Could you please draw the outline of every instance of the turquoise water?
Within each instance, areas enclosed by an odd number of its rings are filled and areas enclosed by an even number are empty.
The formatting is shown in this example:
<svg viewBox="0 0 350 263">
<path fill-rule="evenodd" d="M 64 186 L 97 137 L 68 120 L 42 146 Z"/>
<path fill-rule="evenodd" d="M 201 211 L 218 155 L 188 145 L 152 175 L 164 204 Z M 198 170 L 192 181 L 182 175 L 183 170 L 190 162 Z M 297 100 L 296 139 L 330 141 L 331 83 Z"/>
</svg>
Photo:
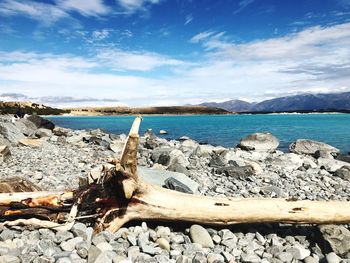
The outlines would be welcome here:
<svg viewBox="0 0 350 263">
<path fill-rule="evenodd" d="M 201 143 L 208 143 L 214 145 L 221 145 L 227 147 L 232 147 L 236 145 L 242 137 L 255 132 L 269 132 L 276 136 L 280 141 L 280 149 L 286 151 L 290 143 L 297 139 L 311 139 L 321 141 L 332 145 L 340 149 L 344 153 L 350 152 L 350 114 L 289 114 L 285 115 L 277 114 L 275 115 L 192 115 L 170 116 L 144 116 L 141 126 L 141 135 L 150 127 L 156 134 L 161 129 L 168 130 L 169 134 L 159 136 L 169 139 L 177 139 L 182 136 L 186 135 Z M 132 116 L 98 116 L 91 117 L 51 116 L 46 118 L 48 118 L 58 125 L 63 127 L 75 129 L 92 129 L 101 128 L 113 134 L 128 133 L 134 117 Z"/>
</svg>

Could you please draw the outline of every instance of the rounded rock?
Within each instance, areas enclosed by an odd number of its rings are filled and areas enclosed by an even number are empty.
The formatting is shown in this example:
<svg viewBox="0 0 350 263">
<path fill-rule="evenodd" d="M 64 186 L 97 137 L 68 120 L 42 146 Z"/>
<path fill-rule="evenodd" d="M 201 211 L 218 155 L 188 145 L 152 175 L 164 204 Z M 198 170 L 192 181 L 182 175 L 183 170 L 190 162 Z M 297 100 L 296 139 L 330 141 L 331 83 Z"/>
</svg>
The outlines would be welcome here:
<svg viewBox="0 0 350 263">
<path fill-rule="evenodd" d="M 208 232 L 205 228 L 199 225 L 193 225 L 190 227 L 190 231 L 189 231 L 192 242 L 202 245 L 202 247 L 206 248 L 210 248 L 214 247 L 214 245 L 213 241 Z"/>
</svg>

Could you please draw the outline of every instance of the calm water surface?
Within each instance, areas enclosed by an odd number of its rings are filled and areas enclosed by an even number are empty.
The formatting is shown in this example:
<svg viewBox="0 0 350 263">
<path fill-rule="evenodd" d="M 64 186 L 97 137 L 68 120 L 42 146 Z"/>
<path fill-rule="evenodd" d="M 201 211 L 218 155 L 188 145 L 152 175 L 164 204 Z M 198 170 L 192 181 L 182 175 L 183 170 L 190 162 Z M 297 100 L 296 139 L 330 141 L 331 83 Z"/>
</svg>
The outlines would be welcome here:
<svg viewBox="0 0 350 263">
<path fill-rule="evenodd" d="M 169 134 L 159 136 L 169 139 L 177 139 L 182 136 L 186 135 L 201 143 L 208 143 L 214 145 L 221 145 L 227 147 L 232 147 L 236 145 L 242 137 L 255 132 L 269 132 L 276 136 L 280 141 L 280 149 L 286 151 L 289 144 L 299 138 L 318 140 L 332 145 L 340 149 L 344 153 L 350 151 L 350 114 L 288 114 L 284 115 L 280 114 L 270 115 L 192 115 L 170 116 L 144 116 L 141 126 L 141 135 L 150 127 L 156 134 L 162 129 L 166 130 Z M 134 117 L 132 116 L 92 116 L 87 117 L 57 116 L 50 116 L 49 119 L 59 126 L 75 129 L 92 129 L 101 128 L 113 134 L 128 133 Z"/>
</svg>

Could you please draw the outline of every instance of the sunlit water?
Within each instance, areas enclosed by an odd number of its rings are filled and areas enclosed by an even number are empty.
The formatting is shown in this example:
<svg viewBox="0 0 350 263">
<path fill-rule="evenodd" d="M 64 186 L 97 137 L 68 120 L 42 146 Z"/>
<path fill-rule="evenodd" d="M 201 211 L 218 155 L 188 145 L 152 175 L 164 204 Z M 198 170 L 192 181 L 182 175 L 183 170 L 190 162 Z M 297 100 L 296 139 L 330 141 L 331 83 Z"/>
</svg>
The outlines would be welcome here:
<svg viewBox="0 0 350 263">
<path fill-rule="evenodd" d="M 168 139 L 177 139 L 184 135 L 194 139 L 201 143 L 208 143 L 214 145 L 221 145 L 227 147 L 232 147 L 236 145 L 242 137 L 255 132 L 269 132 L 276 136 L 280 141 L 280 150 L 287 151 L 289 144 L 297 139 L 311 139 L 321 141 L 332 145 L 338 148 L 344 153 L 350 152 L 350 114 L 277 114 L 273 115 L 192 115 L 170 116 L 143 116 L 143 121 L 141 125 L 141 135 L 150 127 L 156 134 L 162 129 L 168 131 L 168 135 L 158 135 Z M 134 118 L 133 116 L 96 116 L 92 117 L 50 116 L 49 119 L 59 126 L 75 129 L 93 129 L 100 128 L 112 133 L 120 134 L 128 132 Z"/>
</svg>

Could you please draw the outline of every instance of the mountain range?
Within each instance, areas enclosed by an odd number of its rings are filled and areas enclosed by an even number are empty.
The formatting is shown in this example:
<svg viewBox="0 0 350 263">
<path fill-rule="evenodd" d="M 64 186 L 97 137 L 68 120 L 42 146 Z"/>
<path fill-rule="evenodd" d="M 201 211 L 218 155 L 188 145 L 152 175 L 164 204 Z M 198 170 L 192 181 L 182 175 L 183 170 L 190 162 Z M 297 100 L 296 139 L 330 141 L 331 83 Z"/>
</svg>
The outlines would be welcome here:
<svg viewBox="0 0 350 263">
<path fill-rule="evenodd" d="M 298 95 L 281 97 L 262 101 L 257 103 L 255 102 L 251 103 L 243 100 L 230 100 L 219 103 L 213 102 L 207 102 L 199 104 L 202 106 L 221 108 L 231 112 L 306 112 L 323 111 L 327 112 L 334 111 L 350 111 L 350 92 L 344 92 L 342 93 L 331 93 L 309 94 L 302 94 Z"/>
</svg>

